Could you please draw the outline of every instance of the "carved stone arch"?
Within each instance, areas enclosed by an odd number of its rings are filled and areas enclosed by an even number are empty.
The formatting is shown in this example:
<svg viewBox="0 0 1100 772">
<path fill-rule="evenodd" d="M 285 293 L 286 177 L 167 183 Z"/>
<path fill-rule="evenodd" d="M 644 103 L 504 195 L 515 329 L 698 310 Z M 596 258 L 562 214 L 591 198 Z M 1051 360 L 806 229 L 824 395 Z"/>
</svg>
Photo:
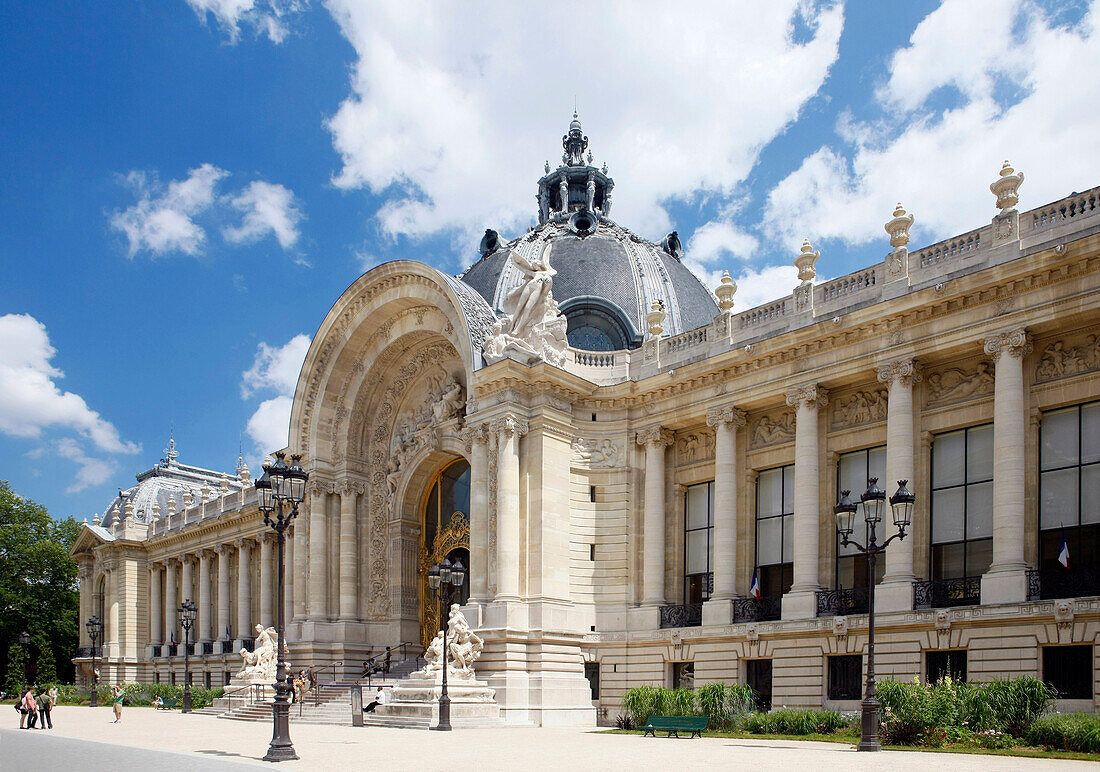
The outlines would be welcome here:
<svg viewBox="0 0 1100 772">
<path fill-rule="evenodd" d="M 352 388 L 350 377 L 357 368 L 370 369 L 370 364 L 356 357 L 373 336 L 417 307 L 424 306 L 436 309 L 447 322 L 432 331 L 452 346 L 463 364 L 467 383 L 472 372 L 482 366 L 481 348 L 496 318 L 486 302 L 468 286 L 426 265 L 410 261 L 396 261 L 376 267 L 356 280 L 334 304 L 313 339 L 299 378 L 292 409 L 290 438 L 292 447 L 305 455 L 310 470 L 335 471 L 337 450 L 332 440 L 333 425 L 347 420 L 351 409 L 346 403 Z"/>
</svg>

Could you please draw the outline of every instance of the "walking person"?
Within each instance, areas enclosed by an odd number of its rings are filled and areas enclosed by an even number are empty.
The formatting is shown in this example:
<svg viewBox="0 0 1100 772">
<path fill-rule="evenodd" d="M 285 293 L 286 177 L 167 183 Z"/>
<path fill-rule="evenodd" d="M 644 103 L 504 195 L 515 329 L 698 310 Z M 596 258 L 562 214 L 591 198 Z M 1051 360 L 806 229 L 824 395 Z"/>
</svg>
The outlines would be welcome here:
<svg viewBox="0 0 1100 772">
<path fill-rule="evenodd" d="M 29 729 L 34 729 L 37 721 L 37 705 L 35 700 L 33 687 L 28 687 L 23 699 L 22 705 L 26 713 L 27 722 L 24 728 Z"/>
<path fill-rule="evenodd" d="M 52 722 L 51 712 L 56 700 L 51 695 L 51 693 L 56 693 L 56 686 L 48 692 L 44 689 L 40 690 L 38 697 L 39 723 L 39 728 L 44 729 L 48 728 L 53 729 Z"/>
<path fill-rule="evenodd" d="M 119 723 L 121 720 L 124 693 L 121 685 L 116 684 L 113 689 L 113 707 L 115 718 L 114 723 Z"/>
</svg>

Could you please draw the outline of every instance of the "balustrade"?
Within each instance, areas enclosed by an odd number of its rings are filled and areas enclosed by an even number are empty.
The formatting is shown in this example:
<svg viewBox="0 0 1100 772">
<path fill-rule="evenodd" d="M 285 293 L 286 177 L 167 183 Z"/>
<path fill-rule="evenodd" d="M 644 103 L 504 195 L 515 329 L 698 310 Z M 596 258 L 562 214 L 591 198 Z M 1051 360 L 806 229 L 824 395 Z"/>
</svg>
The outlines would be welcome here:
<svg viewBox="0 0 1100 772">
<path fill-rule="evenodd" d="M 663 606 L 660 609 L 660 628 L 675 628 L 697 626 L 702 625 L 702 603 L 687 604 Z"/>
<path fill-rule="evenodd" d="M 978 605 L 980 601 L 980 576 L 914 582 L 914 605 L 915 609 L 945 608 L 969 605 Z"/>
<path fill-rule="evenodd" d="M 1074 195 L 1054 204 L 1034 210 L 1030 213 L 1032 217 L 1032 231 L 1040 230 L 1058 225 L 1072 219 L 1094 214 L 1100 209 L 1100 196 L 1096 188 L 1091 191 Z"/>
<path fill-rule="evenodd" d="M 779 596 L 771 597 L 736 599 L 732 602 L 733 606 L 732 621 L 736 623 L 743 622 L 772 621 L 781 619 L 781 600 Z"/>
<path fill-rule="evenodd" d="M 1028 600 L 1075 598 L 1100 595 L 1100 570 L 1088 566 L 1076 567 L 1069 569 L 1060 568 L 1044 570 L 1028 570 Z"/>
<path fill-rule="evenodd" d="M 917 252 L 917 264 L 922 268 L 934 265 L 953 258 L 966 256 L 975 253 L 982 248 L 982 228 L 927 247 Z"/>
<path fill-rule="evenodd" d="M 845 296 L 856 293 L 876 285 L 877 277 L 875 268 L 869 268 L 833 280 L 822 284 L 818 289 L 821 304 L 837 300 Z"/>
<path fill-rule="evenodd" d="M 787 299 L 783 299 L 778 301 L 748 310 L 739 315 L 739 325 L 741 329 L 762 324 L 779 319 L 786 315 L 787 311 Z"/>
<path fill-rule="evenodd" d="M 818 617 L 835 616 L 841 616 L 867 613 L 869 608 L 868 595 L 868 588 L 851 588 L 827 591 L 817 591 L 816 596 Z"/>
</svg>

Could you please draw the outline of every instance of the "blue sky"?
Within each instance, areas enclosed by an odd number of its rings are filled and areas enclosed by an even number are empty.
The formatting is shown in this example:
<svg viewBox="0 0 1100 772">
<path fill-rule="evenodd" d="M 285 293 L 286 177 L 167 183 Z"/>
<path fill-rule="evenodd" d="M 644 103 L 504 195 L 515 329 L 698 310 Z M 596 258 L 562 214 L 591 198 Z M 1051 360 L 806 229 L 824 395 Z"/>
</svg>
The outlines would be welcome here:
<svg viewBox="0 0 1100 772">
<path fill-rule="evenodd" d="M 795 282 L 792 260 L 803 237 L 822 250 L 818 278 L 837 276 L 880 260 L 889 248 L 882 226 L 899 200 L 915 215 L 914 246 L 978 227 L 995 214 L 989 185 L 1006 157 L 1025 173 L 1021 207 L 1035 206 L 1100 183 L 1100 85 L 1088 75 L 1100 59 L 1100 12 L 1095 3 L 964 0 L 937 2 L 491 3 L 365 3 L 349 0 L 172 0 L 74 4 L 40 0 L 0 5 L 0 265 L 0 476 L 59 515 L 90 516 L 160 457 L 171 429 L 184 462 L 232 471 L 240 448 L 251 462 L 285 435 L 289 400 L 309 338 L 340 293 L 364 270 L 390 258 L 420 259 L 454 274 L 470 263 L 486 226 L 515 237 L 533 222 L 535 183 L 546 159 L 555 163 L 575 99 L 597 163 L 607 162 L 616 181 L 614 219 L 653 240 L 676 228 L 687 246 L 686 260 L 710 285 L 725 268 L 738 280 L 737 309 L 789 293 Z"/>
</svg>

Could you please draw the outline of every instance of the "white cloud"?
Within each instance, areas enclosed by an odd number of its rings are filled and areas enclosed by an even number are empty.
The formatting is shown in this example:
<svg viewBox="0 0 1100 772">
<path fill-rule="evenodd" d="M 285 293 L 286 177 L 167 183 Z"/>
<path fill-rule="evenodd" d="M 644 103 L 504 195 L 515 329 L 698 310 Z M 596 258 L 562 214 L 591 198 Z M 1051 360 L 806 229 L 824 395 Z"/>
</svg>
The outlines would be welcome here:
<svg viewBox="0 0 1100 772">
<path fill-rule="evenodd" d="M 300 237 L 299 225 L 304 216 L 292 191 L 282 185 L 256 180 L 233 194 L 218 196 L 216 188 L 231 173 L 207 162 L 189 172 L 186 178 L 161 184 L 156 174 L 133 170 L 123 179 L 139 199 L 134 205 L 112 214 L 110 221 L 111 227 L 127 236 L 129 257 L 134 258 L 141 250 L 156 256 L 177 252 L 193 256 L 202 253 L 207 239 L 205 220 L 227 219 L 239 213 L 243 215 L 240 225 L 223 227 L 222 234 L 227 243 L 236 245 L 256 242 L 269 234 L 274 235 L 283 249 L 291 249 Z"/>
<path fill-rule="evenodd" d="M 792 294 L 795 287 L 800 283 L 797 277 L 797 270 L 793 265 L 770 265 L 757 270 L 750 268 L 732 276 L 739 287 L 734 297 L 735 303 L 734 312 L 740 312 Z"/>
<path fill-rule="evenodd" d="M 907 46 L 894 53 L 888 79 L 877 95 L 886 120 L 859 123 L 846 114 L 837 129 L 843 144 L 822 146 L 770 192 L 763 220 L 766 230 L 795 249 L 802 236 L 836 238 L 855 244 L 881 239 L 884 253 L 888 250 L 883 226 L 897 201 L 916 215 L 915 244 L 966 231 L 987 223 L 996 211 L 988 188 L 1006 158 L 1026 174 L 1020 207 L 1036 206 L 1094 185 L 1100 173 L 1100 81 L 1081 77 L 1082 66 L 1100 60 L 1100 8 L 1094 3 L 1073 28 L 1054 26 L 1047 11 L 1022 0 L 991 2 L 948 0 L 919 24 Z"/>
<path fill-rule="evenodd" d="M 781 132 L 820 89 L 837 54 L 843 14 L 840 5 L 821 6 L 798 0 L 768 3 L 715 1 L 691 10 L 669 3 L 487 3 L 474 14 L 466 4 L 403 0 L 368 5 L 350 0 L 330 0 L 328 7 L 359 56 L 352 75 L 352 92 L 328 123 L 343 164 L 334 182 L 344 188 L 364 187 L 389 198 L 377 215 L 384 234 L 417 236 L 460 230 L 472 240 L 488 225 L 504 230 L 527 226 L 536 212 L 532 198 L 543 155 L 532 159 L 533 147 L 555 163 L 576 92 L 597 164 L 609 160 L 617 183 L 613 217 L 657 237 L 668 231 L 669 219 L 663 201 L 705 190 L 728 194 L 747 177 L 761 149 Z M 813 31 L 796 43 L 795 22 Z"/>
<path fill-rule="evenodd" d="M 118 466 L 113 460 L 93 458 L 86 455 L 73 438 L 63 438 L 56 443 L 56 452 L 61 457 L 75 462 L 79 466 L 75 481 L 65 490 L 70 493 L 76 493 L 91 487 L 95 487 L 103 484 L 117 471 Z"/>
<path fill-rule="evenodd" d="M 191 255 L 199 254 L 206 237 L 205 230 L 194 221 L 195 216 L 209 209 L 215 200 L 215 186 L 229 173 L 208 163 L 190 171 L 187 178 L 169 182 L 167 186 L 161 185 L 155 176 L 139 171 L 131 171 L 124 179 L 138 197 L 138 202 L 125 210 L 117 212 L 111 217 L 111 226 L 126 235 L 129 243 L 129 255 L 132 259 L 142 249 L 157 255 L 178 251 Z"/>
<path fill-rule="evenodd" d="M 695 231 L 690 240 L 686 252 L 690 257 L 703 263 L 711 263 L 727 256 L 743 259 L 750 259 L 759 246 L 756 238 L 727 220 L 714 220 L 704 224 Z"/>
<path fill-rule="evenodd" d="M 139 445 L 122 440 L 116 428 L 88 406 L 83 398 L 73 392 L 62 392 L 54 382 L 64 374 L 49 362 L 57 352 L 50 343 L 46 327 L 30 315 L 8 314 L 0 317 L 0 382 L 0 431 L 17 437 L 38 438 L 46 428 L 62 428 L 74 430 L 91 440 L 99 449 L 111 453 L 137 453 Z"/>
<path fill-rule="evenodd" d="M 310 344 L 310 337 L 299 333 L 281 347 L 272 346 L 264 342 L 260 343 L 252 366 L 242 374 L 241 392 L 243 398 L 248 399 L 259 391 L 275 392 L 276 396 L 265 400 L 260 404 L 247 423 L 246 431 L 254 443 L 256 452 L 260 456 L 287 446 L 292 401 L 301 369 Z"/>
<path fill-rule="evenodd" d="M 308 6 L 307 0 L 185 0 L 205 23 L 208 14 L 213 15 L 218 24 L 229 37 L 231 42 L 235 43 L 239 40 L 242 24 L 252 27 L 258 35 L 265 35 L 276 44 L 282 42 L 289 33 L 289 21 Z"/>
<path fill-rule="evenodd" d="M 236 244 L 257 241 L 269 233 L 273 233 L 282 248 L 289 249 L 295 245 L 300 235 L 298 224 L 303 217 L 293 193 L 283 185 L 254 180 L 237 195 L 231 199 L 231 205 L 244 214 L 242 225 L 223 229 L 223 234 L 227 241 Z"/>
</svg>

